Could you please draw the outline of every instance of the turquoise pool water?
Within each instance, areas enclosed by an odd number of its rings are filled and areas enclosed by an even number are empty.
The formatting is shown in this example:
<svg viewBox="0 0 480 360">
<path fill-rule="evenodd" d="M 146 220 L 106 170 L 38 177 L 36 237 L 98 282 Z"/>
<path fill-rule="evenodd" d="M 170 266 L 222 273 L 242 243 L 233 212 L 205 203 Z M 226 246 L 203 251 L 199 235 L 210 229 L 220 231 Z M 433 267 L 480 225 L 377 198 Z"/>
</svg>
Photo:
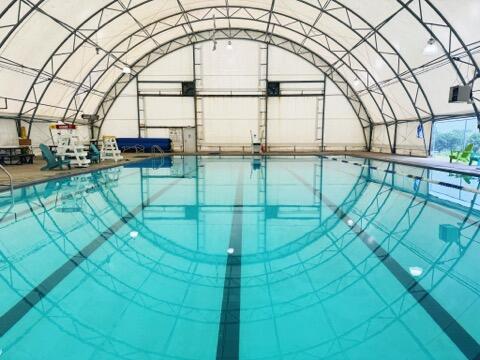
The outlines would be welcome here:
<svg viewBox="0 0 480 360">
<path fill-rule="evenodd" d="M 0 198 L 0 347 L 1 359 L 332 359 L 476 359 L 480 352 L 480 216 L 479 181 L 475 178 L 357 158 L 281 157 L 256 159 L 235 157 L 176 157 L 145 161 L 103 171 L 43 183 L 16 190 L 14 211 L 8 212 L 8 199 Z"/>
</svg>

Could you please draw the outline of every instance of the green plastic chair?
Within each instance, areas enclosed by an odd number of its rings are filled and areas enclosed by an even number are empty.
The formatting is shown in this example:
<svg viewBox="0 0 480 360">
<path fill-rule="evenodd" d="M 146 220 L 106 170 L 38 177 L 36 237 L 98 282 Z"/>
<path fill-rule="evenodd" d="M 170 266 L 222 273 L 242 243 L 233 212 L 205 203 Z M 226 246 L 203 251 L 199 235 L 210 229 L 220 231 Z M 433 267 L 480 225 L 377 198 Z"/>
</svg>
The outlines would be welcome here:
<svg viewBox="0 0 480 360">
<path fill-rule="evenodd" d="M 45 166 L 41 168 L 41 171 L 52 170 L 58 168 L 63 169 L 64 166 L 66 166 L 70 169 L 71 167 L 70 160 L 63 160 L 60 158 L 55 156 L 49 148 L 44 144 L 40 144 L 39 146 L 42 153 L 43 157 L 47 162 Z"/>
<path fill-rule="evenodd" d="M 101 159 L 101 155 L 99 150 L 98 149 L 95 145 L 96 144 L 91 144 L 90 146 L 89 157 L 92 163 L 96 163 L 96 164 L 100 163 Z"/>
<path fill-rule="evenodd" d="M 469 163 L 473 152 L 474 145 L 469 143 L 463 151 L 453 151 L 452 149 L 450 156 L 449 155 L 450 161 L 451 164 L 453 160 L 462 162 Z"/>
</svg>

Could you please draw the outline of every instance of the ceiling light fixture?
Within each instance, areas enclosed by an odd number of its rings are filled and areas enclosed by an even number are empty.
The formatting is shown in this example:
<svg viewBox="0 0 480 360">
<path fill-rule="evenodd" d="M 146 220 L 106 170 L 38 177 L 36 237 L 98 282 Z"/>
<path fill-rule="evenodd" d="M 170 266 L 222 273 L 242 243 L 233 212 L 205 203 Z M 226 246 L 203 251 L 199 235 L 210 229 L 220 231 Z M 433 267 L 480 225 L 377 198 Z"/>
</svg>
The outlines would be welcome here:
<svg viewBox="0 0 480 360">
<path fill-rule="evenodd" d="M 423 53 L 428 56 L 432 56 L 437 54 L 439 49 L 438 50 L 438 45 L 436 40 L 433 37 L 429 39 L 424 49 Z"/>
<path fill-rule="evenodd" d="M 126 66 L 124 68 L 123 66 L 122 72 L 125 74 L 131 74 L 131 72 L 132 72 L 130 67 Z"/>
<path fill-rule="evenodd" d="M 231 40 L 228 40 L 227 47 L 226 45 L 227 50 L 233 50 L 233 45 Z"/>
</svg>

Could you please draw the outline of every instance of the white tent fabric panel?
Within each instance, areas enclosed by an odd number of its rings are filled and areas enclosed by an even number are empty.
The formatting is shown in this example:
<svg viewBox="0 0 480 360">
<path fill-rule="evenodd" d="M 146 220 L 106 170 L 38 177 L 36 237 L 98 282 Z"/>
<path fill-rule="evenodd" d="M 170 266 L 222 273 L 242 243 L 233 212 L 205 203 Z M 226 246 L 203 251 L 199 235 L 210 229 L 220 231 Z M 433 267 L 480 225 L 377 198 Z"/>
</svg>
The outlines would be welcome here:
<svg viewBox="0 0 480 360">
<path fill-rule="evenodd" d="M 387 153 L 391 152 L 391 146 L 389 141 L 388 132 L 387 128 L 384 126 L 377 126 L 373 128 L 371 148 L 372 151 L 377 152 L 383 153 Z"/>
<path fill-rule="evenodd" d="M 448 101 L 450 86 L 461 85 L 461 82 L 455 73 L 445 71 L 445 67 L 441 67 L 439 68 L 430 70 L 430 71 L 419 75 L 419 78 L 427 92 L 432 95 L 430 97 L 431 102 L 435 109 L 436 113 L 440 115 L 447 114 L 462 114 L 471 111 L 471 105 L 466 103 L 448 103 Z"/>
<path fill-rule="evenodd" d="M 191 127 L 195 126 L 194 120 L 192 115 L 194 112 L 194 102 L 193 98 L 181 97 L 146 97 L 139 100 L 143 102 L 144 110 L 143 119 L 148 126 L 177 127 Z"/>
<path fill-rule="evenodd" d="M 201 73 L 197 74 L 202 78 L 201 85 L 201 90 L 207 93 L 216 93 L 228 90 L 234 90 L 248 93 L 259 92 L 259 43 L 255 42 L 241 41 L 236 41 L 230 50 L 227 46 L 228 41 L 219 41 L 214 52 L 211 43 L 204 43 L 199 45 L 201 52 L 201 59 L 199 59 L 201 66 Z"/>
<path fill-rule="evenodd" d="M 249 145 L 251 142 L 251 131 L 258 132 L 258 120 L 259 114 L 258 112 L 259 106 L 257 98 L 203 98 L 203 109 L 204 137 L 203 144 L 227 145 Z"/>
<path fill-rule="evenodd" d="M 7 146 L 18 145 L 18 136 L 16 127 L 16 123 L 12 120 L 6 119 L 0 119 L 0 129 L 1 127 L 0 136 L 0 144 L 6 145 Z"/>
<path fill-rule="evenodd" d="M 326 86 L 325 119 L 325 126 L 324 145 L 326 150 L 342 150 L 346 149 L 357 150 L 365 150 L 365 144 L 363 131 L 357 118 L 346 98 L 341 95 L 333 82 L 328 81 Z"/>
<path fill-rule="evenodd" d="M 422 128 L 423 130 L 419 131 L 419 122 L 413 122 L 399 123 L 397 130 L 398 134 L 397 139 L 397 153 L 402 154 L 410 155 L 423 156 L 427 155 L 427 150 L 429 146 L 431 133 L 431 123 L 425 124 Z"/>
<path fill-rule="evenodd" d="M 314 0 L 233 0 L 136 0 L 132 1 L 94 0 L 36 0 L 18 7 L 23 1 L 5 0 L 0 6 L 0 12 L 10 6 L 0 19 L 0 98 L 8 98 L 8 109 L 0 109 L 1 113 L 20 116 L 27 126 L 40 119 L 80 121 L 83 113 L 95 113 L 112 93 L 122 76 L 122 68 L 133 67 L 132 78 L 148 64 L 148 53 L 169 52 L 171 47 L 183 47 L 201 41 L 203 47 L 210 47 L 212 39 L 220 33 L 234 37 L 237 30 L 257 30 L 266 35 L 255 39 L 266 42 L 271 35 L 280 36 L 291 43 L 292 51 L 317 63 L 322 59 L 337 72 L 333 77 L 341 88 L 345 88 L 343 82 L 347 81 L 350 88 L 345 91 L 350 98 L 359 118 L 383 128 L 383 122 L 418 120 L 430 122 L 439 116 L 478 115 L 478 109 L 470 104 L 448 104 L 447 99 L 450 86 L 469 82 L 479 68 L 480 54 L 475 44 L 480 40 L 480 33 L 476 31 L 480 8 L 477 0 L 421 0 L 410 2 L 399 0 L 373 0 L 366 2 L 351 0 L 318 1 Z M 232 51 L 243 60 L 237 68 L 229 65 L 229 56 L 224 56 L 226 39 L 224 35 L 215 57 L 204 56 L 204 89 L 228 91 L 233 88 L 258 89 L 258 44 L 238 42 Z M 182 76 L 181 80 L 193 78 L 191 57 L 181 56 L 182 65 L 172 62 L 159 66 L 166 80 L 171 75 Z M 432 36 L 435 40 L 436 54 L 424 54 L 426 43 Z M 283 64 L 273 58 L 271 67 L 273 75 L 277 68 L 289 67 L 289 60 Z M 210 75 L 218 69 L 225 69 L 215 83 L 209 83 Z M 381 147 L 385 140 L 377 128 L 375 143 Z M 292 67 L 292 74 L 303 72 L 305 65 L 298 61 L 297 68 Z M 305 54 L 305 50 L 317 55 L 317 59 Z M 451 58 L 458 57 L 462 62 Z"/>
<path fill-rule="evenodd" d="M 459 32 L 463 40 L 467 43 L 472 43 L 478 41 L 478 32 L 471 30 L 477 28 L 480 16 L 480 1 L 464 0 L 456 0 L 454 4 L 447 1 L 435 0 L 434 3 L 448 20 L 455 25 L 456 31 Z"/>
<path fill-rule="evenodd" d="M 123 92 L 115 102 L 103 126 L 101 135 L 124 137 L 138 137 L 138 115 L 137 108 L 136 85 L 133 81 L 131 84 L 127 86 Z"/>
<path fill-rule="evenodd" d="M 139 80 L 143 81 L 144 80 L 177 81 L 193 81 L 193 51 L 192 47 L 185 47 L 185 48 L 178 50 L 170 56 L 166 56 L 157 61 L 150 66 L 143 72 L 139 75 Z"/>
<path fill-rule="evenodd" d="M 269 80 L 274 81 L 311 81 L 322 80 L 323 78 L 322 74 L 313 65 L 293 54 L 287 52 L 277 47 L 271 46 L 269 48 Z"/>
<path fill-rule="evenodd" d="M 294 97 L 290 98 L 273 98 L 269 99 L 268 138 L 268 142 L 270 146 L 279 145 L 289 147 L 297 145 L 304 146 L 319 144 L 316 138 L 316 119 L 317 99 L 314 97 Z"/>
</svg>

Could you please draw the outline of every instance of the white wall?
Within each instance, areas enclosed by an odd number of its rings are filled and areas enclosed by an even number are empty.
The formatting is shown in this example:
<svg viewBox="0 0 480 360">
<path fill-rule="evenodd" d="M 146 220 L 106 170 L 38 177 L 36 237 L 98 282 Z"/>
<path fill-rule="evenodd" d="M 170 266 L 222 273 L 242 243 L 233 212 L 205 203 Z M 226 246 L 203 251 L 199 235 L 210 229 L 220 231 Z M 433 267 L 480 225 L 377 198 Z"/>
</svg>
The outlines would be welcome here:
<svg viewBox="0 0 480 360">
<path fill-rule="evenodd" d="M 201 65 L 197 66 L 198 90 L 201 97 L 198 116 L 203 128 L 199 129 L 199 141 L 205 148 L 209 146 L 250 145 L 250 131 L 258 132 L 261 115 L 261 103 L 259 98 L 251 97 L 238 98 L 222 97 L 208 97 L 212 95 L 226 95 L 232 92 L 258 96 L 262 90 L 262 75 L 261 58 L 265 53 L 260 43 L 234 40 L 233 49 L 227 50 L 227 41 L 218 41 L 217 51 L 212 51 L 213 42 L 198 44 L 196 54 Z M 317 97 L 284 97 L 268 99 L 268 128 L 269 144 L 273 146 L 290 145 L 304 145 L 318 149 L 321 143 L 316 137 Z M 354 149 L 364 147 L 364 136 L 359 122 L 350 104 L 333 83 L 327 80 L 326 85 L 325 126 L 325 145 L 327 149 Z M 142 117 L 148 125 L 159 126 L 194 126 L 194 103 L 192 98 L 172 97 L 147 97 L 141 100 L 145 109 Z M 320 81 L 325 79 L 324 75 L 313 65 L 291 53 L 275 47 L 269 47 L 269 79 L 273 81 L 310 80 Z M 113 106 L 105 122 L 103 133 L 125 137 L 138 137 L 137 124 L 137 117 L 136 85 L 133 81 L 125 90 Z M 168 55 L 154 64 L 140 75 L 140 80 L 193 81 L 193 48 L 189 47 Z M 144 136 L 168 136 L 168 130 L 149 130 Z M 297 84 L 290 86 L 300 90 L 311 90 L 313 84 Z M 321 88 L 318 84 L 313 87 Z"/>
<path fill-rule="evenodd" d="M 226 98 L 203 98 L 204 111 L 205 137 L 202 144 L 206 145 L 211 144 L 219 145 L 238 144 L 250 144 L 250 130 L 257 132 L 258 126 L 258 98 Z"/>
<path fill-rule="evenodd" d="M 346 148 L 354 150 L 362 149 L 365 145 L 363 130 L 359 121 L 352 107 L 348 101 L 333 83 L 327 80 L 326 87 L 325 119 L 325 148 L 328 150 L 342 150 Z"/>
<path fill-rule="evenodd" d="M 138 118 L 137 109 L 136 86 L 136 82 L 131 82 L 117 99 L 111 109 L 104 123 L 101 133 L 101 135 L 109 135 L 119 137 L 138 137 Z"/>
<path fill-rule="evenodd" d="M 18 136 L 15 121 L 7 119 L 0 119 L 0 145 L 17 145 L 18 143 Z"/>
</svg>

